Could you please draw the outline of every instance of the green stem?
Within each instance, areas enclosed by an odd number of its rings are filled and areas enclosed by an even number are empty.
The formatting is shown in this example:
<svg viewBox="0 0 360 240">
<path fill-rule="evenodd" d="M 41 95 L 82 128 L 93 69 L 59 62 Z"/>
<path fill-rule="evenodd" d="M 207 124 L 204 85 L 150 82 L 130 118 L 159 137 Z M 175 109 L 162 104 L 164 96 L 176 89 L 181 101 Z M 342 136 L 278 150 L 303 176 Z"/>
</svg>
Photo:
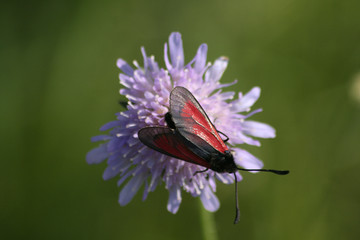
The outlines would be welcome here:
<svg viewBox="0 0 360 240">
<path fill-rule="evenodd" d="M 203 238 L 205 240 L 217 240 L 218 238 L 216 226 L 215 221 L 214 214 L 205 210 L 200 199 L 199 197 L 199 204 L 201 219 L 202 226 Z"/>
</svg>

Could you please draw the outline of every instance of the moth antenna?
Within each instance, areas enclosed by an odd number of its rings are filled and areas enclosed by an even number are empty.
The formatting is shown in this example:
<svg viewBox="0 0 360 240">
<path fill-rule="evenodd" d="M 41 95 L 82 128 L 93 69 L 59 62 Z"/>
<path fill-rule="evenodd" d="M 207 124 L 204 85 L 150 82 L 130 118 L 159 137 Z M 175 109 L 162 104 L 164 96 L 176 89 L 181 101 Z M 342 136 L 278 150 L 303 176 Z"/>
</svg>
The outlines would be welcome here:
<svg viewBox="0 0 360 240">
<path fill-rule="evenodd" d="M 266 169 L 251 169 L 237 168 L 237 170 L 246 171 L 250 171 L 248 172 L 255 171 L 270 172 L 280 175 L 287 175 L 289 172 L 289 170 L 282 170 Z"/>
<path fill-rule="evenodd" d="M 238 189 L 237 185 L 238 185 L 236 173 L 234 173 L 235 183 L 235 207 L 236 213 L 235 217 L 234 224 L 237 224 L 239 222 L 240 218 L 240 214 L 238 202 Z"/>
</svg>

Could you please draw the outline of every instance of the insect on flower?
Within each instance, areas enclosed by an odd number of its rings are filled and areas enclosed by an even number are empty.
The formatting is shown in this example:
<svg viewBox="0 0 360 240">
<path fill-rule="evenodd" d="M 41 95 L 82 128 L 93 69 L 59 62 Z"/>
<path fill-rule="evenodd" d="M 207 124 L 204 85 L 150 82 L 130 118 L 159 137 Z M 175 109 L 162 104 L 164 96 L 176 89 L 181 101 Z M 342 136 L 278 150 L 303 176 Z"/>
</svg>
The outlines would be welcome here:
<svg viewBox="0 0 360 240">
<path fill-rule="evenodd" d="M 240 182 L 242 178 L 237 166 L 247 169 L 263 169 L 262 161 L 239 146 L 244 145 L 260 146 L 259 138 L 267 139 L 275 137 L 275 129 L 266 123 L 250 120 L 252 116 L 262 111 L 261 108 L 251 109 L 260 96 L 261 89 L 255 86 L 246 93 L 223 90 L 235 84 L 237 79 L 230 83 L 221 83 L 220 81 L 227 67 L 229 59 L 221 56 L 211 63 L 207 61 L 208 44 L 202 43 L 190 61 L 186 61 L 180 32 L 170 33 L 168 41 L 164 45 L 164 67 L 155 60 L 155 56 L 147 54 L 142 46 L 143 66 L 134 60 L 132 65 L 120 58 L 116 63 L 121 72 L 119 76 L 121 85 L 120 94 L 126 98 L 125 110 L 116 113 L 116 119 L 107 123 L 100 128 L 103 134 L 92 137 L 92 141 L 101 143 L 96 147 L 87 153 L 86 160 L 88 164 L 99 164 L 106 161 L 106 168 L 103 174 L 103 180 L 118 178 L 117 184 L 120 189 L 118 201 L 121 206 L 129 204 L 138 192 L 142 191 L 143 201 L 161 185 L 169 192 L 166 209 L 175 215 L 181 206 L 183 191 L 200 200 L 204 208 L 212 213 L 220 208 L 220 202 L 216 195 L 217 183 L 229 184 Z M 224 143 L 231 144 L 231 151 Z M 149 126 L 155 127 L 148 130 Z"/>
<path fill-rule="evenodd" d="M 167 127 L 158 126 L 154 127 L 146 127 L 139 130 L 138 135 L 140 141 L 147 146 L 157 151 L 172 157 L 205 167 L 205 170 L 195 172 L 195 174 L 206 171 L 210 169 L 216 172 L 223 173 L 233 173 L 235 180 L 236 212 L 234 223 L 239 222 L 239 213 L 237 187 L 237 178 L 235 173 L 237 170 L 248 171 L 259 171 L 270 172 L 281 175 L 289 174 L 289 170 L 258 169 L 247 169 L 237 167 L 234 161 L 233 155 L 225 143 L 228 139 L 223 140 L 218 133 L 220 133 L 211 122 L 209 118 L 201 106 L 192 94 L 186 88 L 177 86 L 171 91 L 170 98 L 170 111 L 164 115 Z"/>
</svg>

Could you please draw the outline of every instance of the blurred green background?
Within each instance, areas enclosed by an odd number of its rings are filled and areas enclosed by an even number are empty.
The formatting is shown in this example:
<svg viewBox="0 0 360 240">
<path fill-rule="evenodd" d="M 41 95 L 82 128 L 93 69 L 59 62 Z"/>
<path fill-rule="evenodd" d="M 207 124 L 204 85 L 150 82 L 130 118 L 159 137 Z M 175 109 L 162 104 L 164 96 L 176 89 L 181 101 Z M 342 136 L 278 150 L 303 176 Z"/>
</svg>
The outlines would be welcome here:
<svg viewBox="0 0 360 240">
<path fill-rule="evenodd" d="M 182 206 L 176 216 L 166 211 L 168 194 L 162 185 L 143 203 L 139 193 L 127 207 L 118 206 L 118 190 L 115 179 L 107 182 L 101 180 L 105 165 L 86 165 L 85 154 L 97 145 L 90 142 L 90 137 L 99 134 L 99 127 L 115 118 L 114 113 L 122 110 L 118 103 L 121 98 L 118 92 L 120 88 L 115 61 L 120 57 L 130 62 L 135 59 L 142 63 L 140 46 L 145 46 L 148 54 L 153 54 L 163 67 L 163 45 L 172 31 L 180 31 L 183 37 L 186 61 L 190 61 L 201 43 L 205 42 L 209 45 L 208 60 L 213 61 L 222 54 L 231 58 L 222 82 L 239 81 L 231 90 L 247 92 L 254 86 L 262 87 L 262 96 L 255 106 L 265 110 L 253 118 L 273 125 L 277 131 L 277 139 L 262 140 L 262 148 L 244 147 L 263 160 L 267 168 L 291 169 L 291 174 L 283 177 L 270 174 L 243 174 L 244 180 L 239 186 L 241 221 L 237 226 L 232 224 L 234 213 L 233 186 L 219 184 L 217 193 L 222 206 L 215 216 L 219 239 L 357 239 L 360 234 L 360 193 L 359 189 L 360 129 L 360 89 L 355 90 L 356 75 L 360 70 L 360 1 L 311 0 L 278 0 L 144 1 L 46 1 L 1 1 L 0 10 L 1 25 L 0 52 L 1 158 L 0 239 L 202 239 L 202 233 L 198 200 L 184 193 Z"/>
</svg>

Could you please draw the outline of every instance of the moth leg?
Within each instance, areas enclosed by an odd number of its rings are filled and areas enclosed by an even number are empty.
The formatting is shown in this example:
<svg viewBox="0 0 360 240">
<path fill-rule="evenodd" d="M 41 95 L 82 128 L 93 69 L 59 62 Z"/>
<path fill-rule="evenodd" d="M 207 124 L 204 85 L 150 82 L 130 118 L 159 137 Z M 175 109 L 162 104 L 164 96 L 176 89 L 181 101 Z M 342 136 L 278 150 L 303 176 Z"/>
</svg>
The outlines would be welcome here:
<svg viewBox="0 0 360 240">
<path fill-rule="evenodd" d="M 227 142 L 229 139 L 229 137 L 225 134 L 222 132 L 217 130 L 217 132 L 221 134 L 226 137 L 226 139 L 222 141 Z"/>
<path fill-rule="evenodd" d="M 209 168 L 204 169 L 206 170 L 197 171 L 192 175 L 195 176 L 196 174 L 205 172 L 209 170 Z"/>
</svg>

